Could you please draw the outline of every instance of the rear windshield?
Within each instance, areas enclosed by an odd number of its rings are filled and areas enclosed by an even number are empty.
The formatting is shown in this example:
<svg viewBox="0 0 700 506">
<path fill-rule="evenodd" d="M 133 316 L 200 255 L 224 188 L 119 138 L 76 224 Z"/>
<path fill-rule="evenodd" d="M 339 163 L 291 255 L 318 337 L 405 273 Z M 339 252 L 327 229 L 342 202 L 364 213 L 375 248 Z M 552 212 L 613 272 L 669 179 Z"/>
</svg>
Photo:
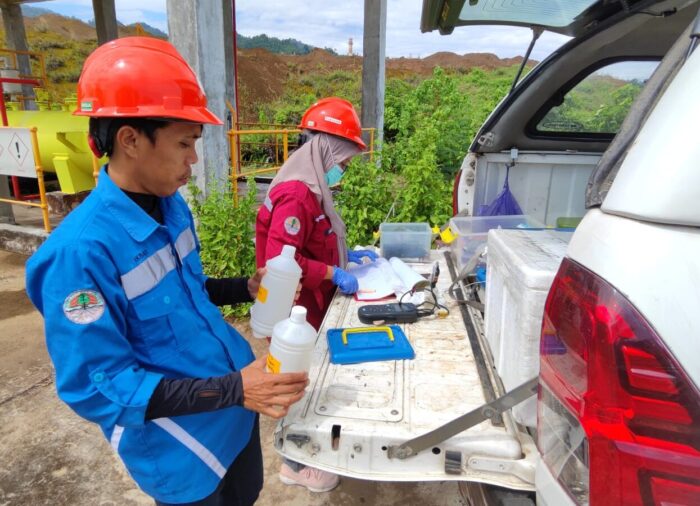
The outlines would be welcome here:
<svg viewBox="0 0 700 506">
<path fill-rule="evenodd" d="M 554 27 L 564 27 L 569 25 L 583 12 L 589 7 L 597 2 L 597 0 L 531 0 L 524 2 L 505 2 L 501 0 L 466 0 L 459 17 L 461 21 L 507 22 L 529 24 Z"/>
</svg>

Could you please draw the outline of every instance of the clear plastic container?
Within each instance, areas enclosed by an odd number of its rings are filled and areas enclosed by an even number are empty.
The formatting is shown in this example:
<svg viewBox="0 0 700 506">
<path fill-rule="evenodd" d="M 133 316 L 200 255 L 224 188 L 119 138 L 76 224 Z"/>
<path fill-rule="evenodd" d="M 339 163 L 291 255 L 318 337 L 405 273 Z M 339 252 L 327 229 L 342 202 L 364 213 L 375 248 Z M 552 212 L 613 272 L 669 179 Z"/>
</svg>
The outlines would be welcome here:
<svg viewBox="0 0 700 506">
<path fill-rule="evenodd" d="M 261 281 L 256 299 L 251 311 L 251 318 L 250 322 L 255 338 L 263 338 L 272 335 L 272 331 L 275 324 L 289 316 L 302 272 L 301 268 L 295 260 L 295 247 L 288 245 L 284 245 L 279 256 L 269 259 L 266 263 L 267 272 Z"/>
<path fill-rule="evenodd" d="M 301 306 L 293 306 L 290 317 L 277 323 L 274 327 L 267 360 L 267 369 L 273 373 L 298 372 L 308 372 L 316 340 L 317 332 L 306 320 L 307 310 Z"/>
<path fill-rule="evenodd" d="M 429 255 L 432 232 L 428 223 L 381 223 L 379 228 L 380 234 L 380 242 L 381 256 L 385 258 L 397 257 L 401 259 L 423 259 Z"/>
<path fill-rule="evenodd" d="M 450 219 L 449 226 L 453 233 L 457 234 L 457 238 L 450 244 L 452 256 L 457 263 L 458 269 L 462 269 L 477 251 L 480 246 L 486 244 L 489 230 L 496 229 L 521 229 L 542 228 L 543 224 L 527 215 L 511 215 L 509 216 L 454 217 Z"/>
</svg>

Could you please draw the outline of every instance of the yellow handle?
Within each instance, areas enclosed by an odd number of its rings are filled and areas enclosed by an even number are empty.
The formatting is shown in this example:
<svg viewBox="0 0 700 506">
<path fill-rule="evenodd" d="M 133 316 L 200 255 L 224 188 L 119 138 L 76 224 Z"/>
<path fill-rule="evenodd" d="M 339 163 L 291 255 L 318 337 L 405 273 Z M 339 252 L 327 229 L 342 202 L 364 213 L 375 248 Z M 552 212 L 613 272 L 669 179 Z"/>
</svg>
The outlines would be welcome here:
<svg viewBox="0 0 700 506">
<path fill-rule="evenodd" d="M 356 328 L 344 329 L 341 334 L 342 341 L 344 345 L 348 345 L 347 335 L 351 333 L 360 333 L 382 331 L 386 332 L 390 340 L 394 341 L 393 333 L 391 328 L 387 326 L 378 326 L 374 327 L 366 327 Z"/>
</svg>

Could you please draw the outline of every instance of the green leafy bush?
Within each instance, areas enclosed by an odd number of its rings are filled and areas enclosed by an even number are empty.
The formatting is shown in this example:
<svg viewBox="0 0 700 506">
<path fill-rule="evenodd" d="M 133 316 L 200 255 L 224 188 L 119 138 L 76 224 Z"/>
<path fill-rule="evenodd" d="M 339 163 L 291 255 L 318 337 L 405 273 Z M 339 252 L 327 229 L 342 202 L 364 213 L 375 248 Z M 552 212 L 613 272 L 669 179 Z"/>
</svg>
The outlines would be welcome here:
<svg viewBox="0 0 700 506">
<path fill-rule="evenodd" d="M 255 263 L 254 226 L 257 208 L 255 200 L 256 186 L 253 178 L 248 178 L 247 194 L 238 200 L 238 204 L 234 206 L 234 198 L 231 186 L 229 181 L 209 185 L 208 190 L 209 194 L 205 197 L 199 188 L 192 181 L 188 187 L 191 195 L 189 201 L 197 226 L 197 231 L 201 246 L 201 258 L 205 274 L 213 278 L 236 277 L 250 277 L 255 271 Z M 247 316 L 250 304 L 240 304 L 235 306 L 223 306 L 222 310 L 223 316 L 239 318 Z"/>
<path fill-rule="evenodd" d="M 65 61 L 62 60 L 57 58 L 49 57 L 48 57 L 45 64 L 47 72 L 50 72 L 63 67 L 65 66 Z"/>
<path fill-rule="evenodd" d="M 451 185 L 441 172 L 437 162 L 441 139 L 438 129 L 434 123 L 425 125 L 414 133 L 406 142 L 403 148 L 405 161 L 399 173 L 400 191 L 395 210 L 395 214 L 390 221 L 399 222 L 427 222 L 431 225 L 443 225 L 451 215 Z"/>
<path fill-rule="evenodd" d="M 358 245 L 367 245 L 373 242 L 372 233 L 384 219 L 392 205 L 394 199 L 397 193 L 396 184 L 397 179 L 395 175 L 383 170 L 374 163 L 357 156 L 351 163 L 342 180 L 342 189 L 335 198 L 337 208 L 347 227 L 346 243 L 351 247 Z"/>
</svg>

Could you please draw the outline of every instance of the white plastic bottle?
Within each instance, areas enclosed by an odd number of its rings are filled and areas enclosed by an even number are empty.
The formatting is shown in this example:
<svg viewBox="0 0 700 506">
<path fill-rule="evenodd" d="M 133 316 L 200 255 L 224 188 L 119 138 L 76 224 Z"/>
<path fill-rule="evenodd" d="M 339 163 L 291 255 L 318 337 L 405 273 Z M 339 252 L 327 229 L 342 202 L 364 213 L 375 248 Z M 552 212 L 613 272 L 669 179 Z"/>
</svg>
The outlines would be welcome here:
<svg viewBox="0 0 700 506">
<path fill-rule="evenodd" d="M 255 338 L 261 338 L 271 336 L 274 325 L 288 317 L 293 304 L 296 291 L 302 272 L 301 268 L 295 260 L 295 246 L 284 245 L 280 254 L 266 262 L 266 272 L 261 281 L 256 299 L 251 311 L 251 318 L 250 322 Z"/>
<path fill-rule="evenodd" d="M 290 317 L 276 324 L 273 329 L 267 362 L 267 370 L 273 373 L 298 372 L 305 372 L 309 369 L 317 334 L 316 330 L 306 321 L 307 309 L 301 306 L 293 306 Z"/>
</svg>

